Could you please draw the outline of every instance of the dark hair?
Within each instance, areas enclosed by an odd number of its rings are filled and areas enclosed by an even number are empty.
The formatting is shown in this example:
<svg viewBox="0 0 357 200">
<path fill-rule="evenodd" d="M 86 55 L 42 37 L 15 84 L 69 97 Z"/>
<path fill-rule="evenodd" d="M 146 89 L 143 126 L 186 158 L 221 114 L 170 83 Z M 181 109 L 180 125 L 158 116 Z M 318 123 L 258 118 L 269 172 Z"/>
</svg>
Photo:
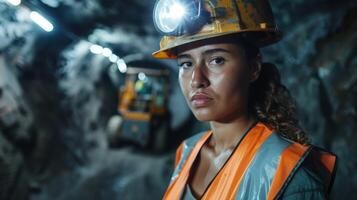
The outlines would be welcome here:
<svg viewBox="0 0 357 200">
<path fill-rule="evenodd" d="M 308 143 L 308 139 L 305 133 L 299 125 L 299 122 L 296 115 L 296 108 L 295 103 L 288 89 L 281 83 L 280 74 L 276 66 L 270 63 L 262 63 L 260 75 L 257 80 L 250 85 L 249 94 L 249 101 L 248 103 L 250 111 L 259 121 L 278 131 L 279 134 L 284 137 L 302 144 Z M 260 53 L 259 49 L 251 45 L 244 44 L 245 53 L 248 61 L 251 61 L 257 57 Z"/>
</svg>

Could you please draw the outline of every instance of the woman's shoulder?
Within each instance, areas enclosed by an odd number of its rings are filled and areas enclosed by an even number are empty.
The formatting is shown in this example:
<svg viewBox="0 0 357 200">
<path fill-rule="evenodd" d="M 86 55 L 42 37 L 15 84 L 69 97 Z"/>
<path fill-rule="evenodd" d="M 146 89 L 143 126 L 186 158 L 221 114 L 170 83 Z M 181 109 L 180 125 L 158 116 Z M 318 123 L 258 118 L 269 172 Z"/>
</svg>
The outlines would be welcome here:
<svg viewBox="0 0 357 200">
<path fill-rule="evenodd" d="M 188 145 L 189 146 L 193 146 L 209 131 L 202 131 L 198 133 L 197 133 L 186 139 L 181 143 Z"/>
<path fill-rule="evenodd" d="M 282 187 L 283 189 L 279 199 L 286 199 L 290 200 L 299 199 L 326 199 L 331 189 L 334 179 L 336 168 L 336 155 L 323 149 L 313 145 L 303 145 L 284 137 L 276 131 L 271 131 L 274 132 L 269 139 L 267 150 L 272 151 L 275 149 L 280 149 L 280 163 L 284 168 L 290 166 L 290 161 L 297 157 L 300 157 L 296 161 L 296 165 L 292 170 L 286 182 Z M 283 159 L 287 162 L 282 162 Z"/>
<path fill-rule="evenodd" d="M 176 151 L 176 163 L 177 165 L 179 161 L 183 159 L 186 159 L 189 154 L 195 146 L 202 138 L 208 131 L 202 131 L 184 140 L 179 146 Z"/>
<path fill-rule="evenodd" d="M 290 200 L 299 199 L 327 199 L 328 196 L 332 188 L 336 171 L 336 163 L 337 159 L 336 155 L 321 148 L 317 147 L 313 145 L 309 145 L 309 149 L 304 157 L 301 164 L 293 174 L 281 197 L 281 199 L 286 199 Z"/>
<path fill-rule="evenodd" d="M 182 159 L 184 156 L 184 158 L 187 157 L 190 152 L 198 141 L 201 139 L 205 132 L 201 132 L 199 133 L 194 135 L 184 140 L 179 146 L 176 150 L 176 157 L 175 166 L 177 166 Z"/>
<path fill-rule="evenodd" d="M 171 184 L 173 181 L 178 175 L 191 152 L 195 146 L 202 138 L 206 133 L 207 135 L 207 131 L 203 131 L 188 138 L 183 141 L 176 150 L 175 167 L 174 171 L 171 178 Z"/>
<path fill-rule="evenodd" d="M 323 180 L 314 172 L 305 166 L 303 164 L 296 172 L 288 185 L 283 193 L 281 197 L 281 199 L 286 200 L 305 199 L 309 200 L 310 199 L 318 199 L 316 200 L 322 199 L 326 199 L 327 197 L 325 196 L 326 192 L 326 188 L 325 188 Z"/>
</svg>

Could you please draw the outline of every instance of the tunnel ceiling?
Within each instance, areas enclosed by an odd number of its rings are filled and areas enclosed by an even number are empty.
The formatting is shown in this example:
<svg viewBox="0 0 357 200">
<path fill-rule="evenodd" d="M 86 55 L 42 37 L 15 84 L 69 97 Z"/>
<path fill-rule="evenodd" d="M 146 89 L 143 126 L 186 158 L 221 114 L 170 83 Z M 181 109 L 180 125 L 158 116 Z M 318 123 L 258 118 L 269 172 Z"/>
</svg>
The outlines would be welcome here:
<svg viewBox="0 0 357 200">
<path fill-rule="evenodd" d="M 61 0 L 57 1 L 51 0 L 25 0 L 21 3 L 28 8 L 27 10 L 22 8 L 14 7 L 4 2 L 0 2 L 0 8 L 1 12 L 0 21 L 0 38 L 5 41 L 0 46 L 0 50 L 4 48 L 13 41 L 22 44 L 32 41 L 37 44 L 35 48 L 41 49 L 43 45 L 56 47 L 52 50 L 54 55 L 58 54 L 67 45 L 82 39 L 95 43 L 110 47 L 115 51 L 120 52 L 147 52 L 152 51 L 159 46 L 152 41 L 159 39 L 159 37 L 153 26 L 152 17 L 152 13 L 153 1 L 141 1 L 137 0 L 127 1 L 113 1 L 105 0 L 89 1 Z M 47 34 L 31 23 L 28 14 L 29 10 L 38 11 L 53 23 L 55 27 L 53 33 Z M 146 41 L 145 46 L 141 41 Z M 28 33 L 34 33 L 29 37 Z"/>
<path fill-rule="evenodd" d="M 63 0 L 56 1 L 49 0 L 35 0 L 31 1 L 27 1 L 29 6 L 33 6 L 39 8 L 48 13 L 56 19 L 68 29 L 73 32 L 79 35 L 85 34 L 92 29 L 98 26 L 124 26 L 133 31 L 145 34 L 152 33 L 153 31 L 151 12 L 153 5 L 153 1 L 128 0 L 126 1 L 99 0 L 89 1 Z"/>
<path fill-rule="evenodd" d="M 118 196 L 135 191 L 137 187 L 148 188 L 146 184 L 154 180 L 157 185 L 149 191 L 158 191 L 152 199 L 158 199 L 166 186 L 160 173 L 165 170 L 168 175 L 168 166 L 172 163 L 158 167 L 156 158 L 150 159 L 141 171 L 143 157 L 135 156 L 128 162 L 135 166 L 135 171 L 126 171 L 121 162 L 132 156 L 131 152 L 114 153 L 107 157 L 105 152 L 96 152 L 106 148 L 106 127 L 109 118 L 117 112 L 119 80 L 123 78 L 116 68 L 105 57 L 89 53 L 90 42 L 111 48 L 117 55 L 126 59 L 133 58 L 141 59 L 150 57 L 151 52 L 157 49 L 160 37 L 153 26 L 152 15 L 155 0 L 23 0 L 23 4 L 28 8 L 10 6 L 4 0 L 0 1 L 0 154 L 4 146 L 11 150 L 4 159 L 10 172 L 23 169 L 31 179 L 31 188 L 44 197 L 34 199 L 72 199 L 65 196 L 54 198 L 59 192 L 71 194 L 75 196 L 81 194 L 82 187 L 99 194 L 116 191 L 112 184 L 101 187 L 94 187 L 103 180 L 102 174 L 111 183 L 117 181 Z M 341 161 L 339 175 L 336 180 L 334 197 L 347 200 L 350 194 L 355 194 L 357 190 L 350 185 L 356 185 L 357 176 L 354 172 L 357 161 L 356 155 L 357 87 L 356 53 L 357 49 L 357 2 L 349 0 L 271 0 L 277 23 L 285 35 L 280 43 L 263 49 L 264 60 L 277 64 L 284 84 L 289 88 L 297 103 L 302 126 L 306 129 L 313 142 L 335 152 Z M 169 137 L 174 140 L 169 148 L 174 149 L 182 139 L 202 129 L 192 118 L 188 118 L 188 111 L 180 92 L 174 74 L 172 83 L 174 87 L 172 95 L 173 119 L 181 118 Z M 48 34 L 35 25 L 28 17 L 29 9 L 41 12 L 51 20 L 56 28 Z M 134 176 L 136 171 L 143 172 L 132 179 L 121 179 L 126 173 Z M 107 163 L 104 169 L 96 169 L 99 160 Z M 178 71 L 174 63 L 164 62 L 174 72 Z M 134 193 L 129 194 L 145 198 L 148 193 Z M 16 184 L 8 181 L 9 187 L 17 188 Z M 10 180 L 16 173 L 8 175 Z M 156 168 L 163 170 L 154 172 Z M 70 184 L 70 188 L 62 187 Z"/>
</svg>

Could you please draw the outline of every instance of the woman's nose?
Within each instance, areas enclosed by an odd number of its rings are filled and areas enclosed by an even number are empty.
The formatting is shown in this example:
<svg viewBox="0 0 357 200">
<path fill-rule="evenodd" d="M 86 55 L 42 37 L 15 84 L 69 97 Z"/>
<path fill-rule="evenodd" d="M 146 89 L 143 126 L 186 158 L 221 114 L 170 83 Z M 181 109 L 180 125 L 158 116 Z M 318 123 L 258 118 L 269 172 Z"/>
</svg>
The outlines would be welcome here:
<svg viewBox="0 0 357 200">
<path fill-rule="evenodd" d="M 191 82 L 190 84 L 192 88 L 204 88 L 208 86 L 209 84 L 209 80 L 207 78 L 206 74 L 204 70 L 204 67 L 200 66 L 196 66 L 192 73 Z"/>
</svg>

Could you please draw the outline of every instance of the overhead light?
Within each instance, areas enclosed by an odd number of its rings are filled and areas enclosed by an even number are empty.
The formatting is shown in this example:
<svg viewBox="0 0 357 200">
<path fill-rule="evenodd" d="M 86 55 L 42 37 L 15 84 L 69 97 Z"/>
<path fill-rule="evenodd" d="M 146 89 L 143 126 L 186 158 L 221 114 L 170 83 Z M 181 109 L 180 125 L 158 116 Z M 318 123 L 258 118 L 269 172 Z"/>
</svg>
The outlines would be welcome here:
<svg viewBox="0 0 357 200">
<path fill-rule="evenodd" d="M 47 5 L 51 7 L 56 8 L 60 5 L 61 2 L 57 0 L 42 0 L 40 1 Z"/>
<path fill-rule="evenodd" d="M 90 51 L 94 54 L 102 54 L 103 52 L 103 47 L 99 45 L 94 44 L 94 46 L 93 44 L 90 48 Z"/>
<path fill-rule="evenodd" d="M 36 11 L 32 11 L 30 14 L 30 18 L 38 25 L 47 32 L 51 32 L 52 31 L 54 27 L 53 26 L 47 19 L 37 12 Z"/>
<path fill-rule="evenodd" d="M 17 6 L 21 4 L 21 0 L 8 0 L 6 1 L 15 6 Z"/>
<path fill-rule="evenodd" d="M 119 59 L 117 62 L 117 64 L 118 68 L 121 73 L 126 73 L 127 69 L 127 66 L 124 60 L 123 59 Z"/>
<path fill-rule="evenodd" d="M 145 81 L 146 80 L 146 76 L 145 73 L 141 72 L 138 74 L 138 79 L 142 81 Z"/>
<path fill-rule="evenodd" d="M 110 62 L 115 63 L 118 61 L 118 56 L 114 54 L 110 55 L 109 58 Z"/>
<path fill-rule="evenodd" d="M 102 56 L 109 57 L 112 55 L 112 51 L 108 48 L 104 48 L 102 54 L 104 55 Z"/>
</svg>

